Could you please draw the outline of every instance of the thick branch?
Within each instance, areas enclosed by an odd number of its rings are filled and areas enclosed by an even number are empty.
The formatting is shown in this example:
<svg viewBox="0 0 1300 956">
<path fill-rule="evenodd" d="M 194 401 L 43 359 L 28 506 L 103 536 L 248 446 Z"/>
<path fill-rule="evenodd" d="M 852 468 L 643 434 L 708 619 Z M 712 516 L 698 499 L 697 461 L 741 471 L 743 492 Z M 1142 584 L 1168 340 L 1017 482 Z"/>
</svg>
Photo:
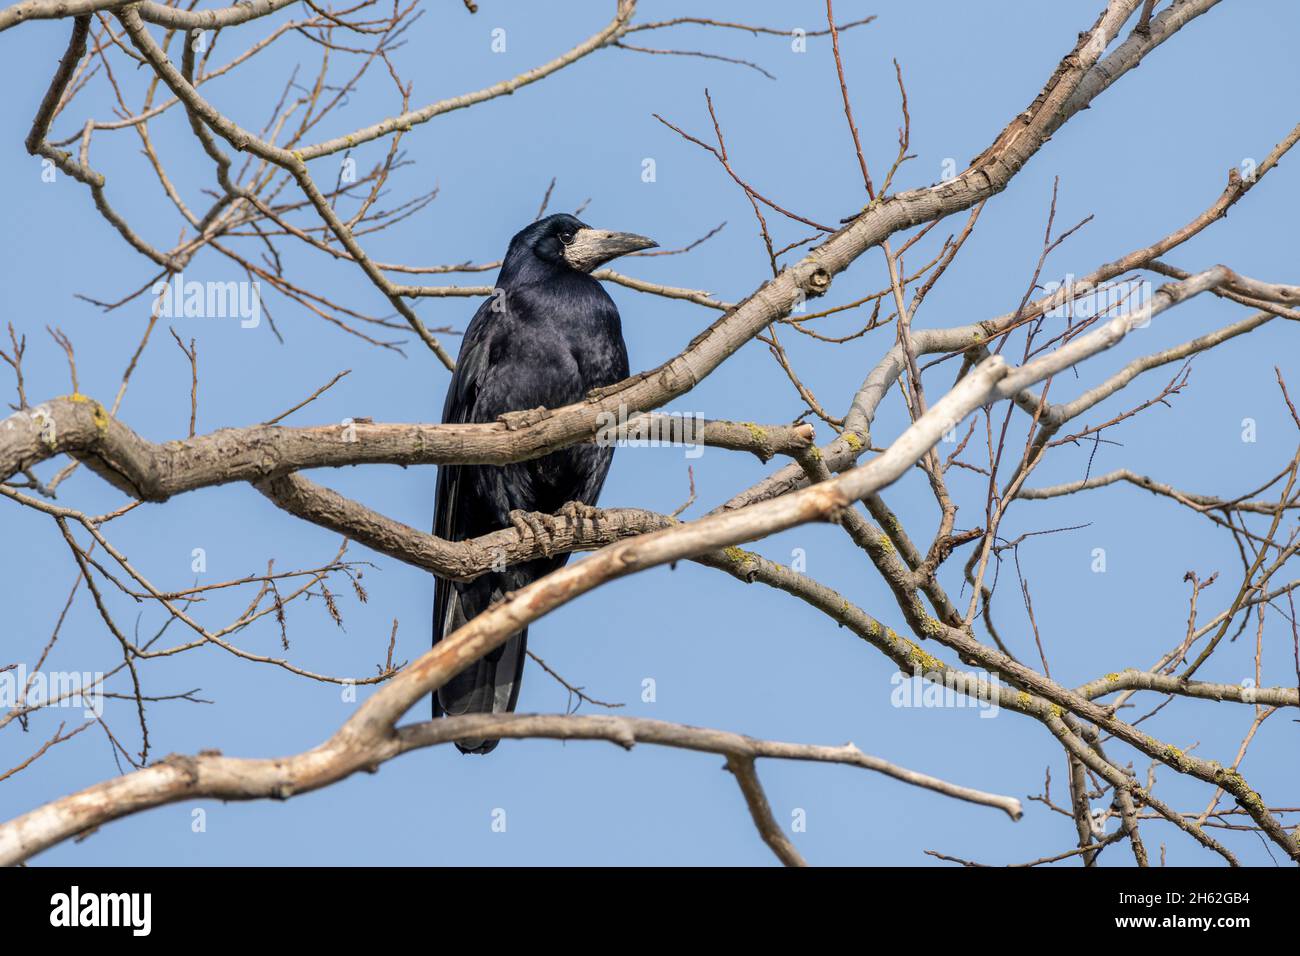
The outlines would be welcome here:
<svg viewBox="0 0 1300 956">
<path fill-rule="evenodd" d="M 764 757 L 844 764 L 871 770 L 949 796 L 1001 809 L 1014 819 L 1020 816 L 1019 800 L 954 785 L 865 754 L 851 744 L 832 747 L 765 741 L 733 733 L 639 718 L 605 716 L 503 714 L 462 716 L 406 726 L 376 734 L 350 735 L 342 732 L 323 745 L 299 755 L 268 759 L 234 758 L 211 754 L 195 756 L 172 755 L 149 767 L 71 794 L 0 825 L 0 865 L 13 865 L 50 846 L 86 830 L 151 807 L 206 797 L 226 800 L 285 799 L 326 786 L 362 770 L 375 772 L 381 764 L 409 751 L 469 737 L 608 740 L 628 749 L 640 742 L 724 755 L 749 761 Z"/>
<path fill-rule="evenodd" d="M 140 500 L 161 501 L 180 493 L 235 481 L 258 481 L 306 468 L 369 464 L 504 464 L 540 456 L 569 442 L 538 445 L 546 431 L 520 424 L 547 414 L 545 409 L 510 414 L 493 424 L 383 424 L 348 419 L 337 425 L 298 428 L 267 424 L 223 431 L 156 445 L 110 416 L 99 403 L 82 395 L 71 395 L 18 411 L 0 423 L 0 482 L 57 454 L 71 454 L 118 488 Z M 713 420 L 689 420 L 676 416 L 650 416 L 650 422 L 624 417 L 629 438 L 645 423 L 660 442 L 703 445 L 751 452 L 764 461 L 776 454 L 795 454 L 811 445 L 814 429 L 809 425 L 761 425 Z M 621 428 L 617 414 L 610 412 L 597 423 L 602 440 L 618 441 Z"/>
</svg>

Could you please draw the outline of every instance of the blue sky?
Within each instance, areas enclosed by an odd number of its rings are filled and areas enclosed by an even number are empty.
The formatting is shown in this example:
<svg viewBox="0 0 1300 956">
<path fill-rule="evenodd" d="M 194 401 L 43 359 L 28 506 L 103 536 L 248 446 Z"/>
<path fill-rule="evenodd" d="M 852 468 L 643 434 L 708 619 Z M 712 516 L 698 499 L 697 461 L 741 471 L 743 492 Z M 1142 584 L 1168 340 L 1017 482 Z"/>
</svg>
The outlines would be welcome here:
<svg viewBox="0 0 1300 956">
<path fill-rule="evenodd" d="M 404 139 L 410 165 L 393 178 L 394 199 L 439 187 L 427 210 L 365 243 L 379 260 L 426 264 L 498 258 L 556 176 L 553 211 L 589 202 L 586 221 L 682 246 L 725 220 L 726 229 L 689 255 L 624 261 L 627 274 L 740 299 L 768 274 L 749 204 L 713 159 L 652 119 L 655 112 L 696 135 L 710 131 L 703 90 L 710 89 L 737 171 L 780 202 L 822 222 L 855 212 L 864 201 L 826 38 L 795 54 L 788 39 L 685 27 L 632 41 L 753 59 L 777 77 L 718 61 L 605 50 L 516 95 L 437 118 Z M 178 804 L 145 813 L 40 855 L 42 864 L 771 864 L 720 757 L 642 747 L 629 754 L 605 743 L 506 742 L 486 760 L 437 747 L 288 803 Z M 1067 803 L 1061 750 L 1039 724 L 1011 714 L 891 707 L 891 663 L 790 597 L 686 563 L 614 582 L 535 624 L 529 645 L 571 681 L 635 714 L 802 742 L 842 743 L 963 784 L 1026 798 L 1041 792 L 1050 766 L 1056 803 Z M 1264 156 L 1289 129 L 1300 70 L 1292 50 L 1300 9 L 1282 0 L 1222 5 L 1189 26 L 1062 130 L 985 210 L 972 239 L 916 317 L 918 327 L 962 324 L 1014 310 L 1035 267 L 1054 179 L 1059 177 L 1058 226 L 1095 218 L 1053 255 L 1044 277 L 1084 273 L 1183 224 L 1217 198 L 1230 167 Z M 1086 523 L 1084 529 L 1032 538 L 1019 552 L 1054 677 L 1071 685 L 1129 666 L 1149 666 L 1185 629 L 1188 570 L 1222 576 L 1201 602 L 1215 614 L 1231 600 L 1241 572 L 1232 540 L 1186 510 L 1125 485 L 1078 498 L 1017 504 L 1003 528 L 1005 536 Z M 896 187 L 936 182 L 948 157 L 962 169 L 1032 97 L 1097 9 L 1097 2 L 840 2 L 838 18 L 879 17 L 841 39 L 858 121 L 877 181 L 894 156 L 899 118 L 892 58 L 902 64 L 910 101 L 913 154 Z M 0 103 L 0 160 L 10 224 L 0 239 L 5 317 L 28 336 L 27 387 L 33 402 L 69 392 L 65 361 L 44 326 L 60 326 L 76 345 L 82 391 L 109 404 L 146 321 L 147 301 L 105 315 L 73 293 L 111 300 L 144 282 L 154 271 L 95 212 L 86 189 L 63 175 L 47 184 L 21 142 L 68 35 L 66 23 L 30 23 L 6 38 L 14 85 Z M 416 342 L 402 355 L 372 348 L 272 294 L 267 299 L 285 340 L 223 320 L 175 319 L 176 332 L 199 343 L 199 431 L 260 422 L 299 401 L 344 368 L 353 373 L 289 423 L 437 420 L 448 375 Z M 1291 458 L 1297 434 L 1277 394 L 1273 365 L 1300 391 L 1294 327 L 1279 321 L 1194 361 L 1189 387 L 1171 402 L 1107 432 L 1092 473 L 1127 467 L 1196 492 L 1231 496 L 1263 483 Z M 811 863 L 932 865 L 925 848 L 996 864 L 1032 859 L 1073 845 L 1072 821 L 1031 800 L 1021 822 L 856 769 L 767 762 L 758 765 L 778 822 L 804 810 L 808 828 L 792 838 Z M 217 747 L 230 756 L 269 756 L 301 751 L 323 740 L 353 711 L 338 690 L 205 648 L 142 667 L 147 694 L 200 689 L 211 705 L 160 701 L 149 710 L 155 755 Z M 338 537 L 280 512 L 249 487 L 236 484 L 145 506 L 109 527 L 113 541 L 162 588 L 192 585 L 191 550 L 207 552 L 206 582 L 327 562 Z M 609 21 L 613 2 L 569 2 L 562 9 L 486 0 L 475 17 L 451 1 L 430 6 L 394 57 L 418 104 L 476 89 L 550 59 Z M 427 649 L 433 586 L 426 574 L 354 546 L 370 601 L 341 592 L 342 630 L 316 599 L 288 610 L 292 660 L 334 674 L 373 674 L 397 618 L 399 661 Z M 51 519 L 10 504 L 0 508 L 1 663 L 31 659 L 48 638 L 76 571 Z M 1220 262 L 1267 281 L 1294 281 L 1297 172 L 1286 161 L 1221 222 L 1166 258 L 1192 271 Z M 687 496 L 687 464 L 694 465 L 698 515 L 771 472 L 752 458 L 712 448 L 692 461 L 679 449 L 625 449 L 617 454 L 601 503 L 673 511 Z M 751 343 L 670 410 L 761 422 L 790 421 L 802 404 L 763 344 Z M 803 549 L 809 573 L 896 627 L 900 618 L 887 591 L 840 529 L 817 526 L 786 531 L 755 548 L 778 562 Z M 148 347 L 119 414 L 152 441 L 186 435 L 190 367 L 162 328 Z M 129 131 L 96 134 L 91 163 L 107 175 L 109 199 L 157 246 L 171 245 L 179 223 Z M 107 740 L 92 729 L 0 786 L 3 819 L 116 773 Z M 634 369 L 651 368 L 681 350 L 715 313 L 614 286 Z M 1052 398 L 1072 397 L 1127 360 L 1232 322 L 1243 309 L 1206 295 L 1056 383 Z M 889 327 L 839 347 L 783 334 L 801 376 L 837 415 L 895 333 Z M 431 522 L 434 468 L 362 467 L 311 477 L 416 528 Z M 204 90 L 227 115 L 260 129 L 295 62 L 314 68 L 316 49 L 297 38 Z M 1252 719 L 1249 708 L 1176 701 L 1144 726 L 1178 746 L 1229 763 Z M 1294 719 L 1278 713 L 1261 728 L 1241 769 L 1268 802 L 1294 806 L 1299 775 Z M 121 659 L 83 591 L 71 609 L 50 668 L 99 670 Z M 176 109 L 150 129 L 176 185 L 194 204 L 214 183 L 211 166 Z M 300 282 L 371 313 L 388 311 L 360 271 L 294 248 L 286 258 Z M 786 28 L 824 26 L 824 7 L 804 1 L 711 4 L 710 15 Z M 395 111 L 392 85 L 378 75 L 313 137 L 335 136 Z M 1289 622 L 1270 611 L 1264 634 L 1264 683 L 1294 682 Z M 25 760 L 67 715 L 45 714 L 0 736 L 0 768 Z M 886 499 L 927 541 L 937 516 L 926 486 L 909 476 Z M 1012 650 L 1037 658 L 1010 567 L 995 605 Z M 62 487 L 59 502 L 94 514 L 120 505 L 122 496 L 83 470 Z M 886 283 L 881 256 L 870 253 L 836 281 L 829 305 L 876 291 Z M 1144 824 L 1145 839 L 1174 865 L 1217 861 L 1167 824 Z M 54 125 L 58 138 L 111 111 L 111 93 L 100 79 Z M 1253 673 L 1253 628 L 1200 674 L 1235 683 Z M 1173 370 L 1149 374 L 1084 418 L 1097 423 L 1158 393 Z M 531 664 L 519 709 L 563 711 L 566 691 Z M 1036 472 L 1036 485 L 1081 477 L 1090 449 L 1062 448 Z M 960 528 L 982 523 L 982 477 L 954 472 Z M 1155 792 L 1182 810 L 1204 809 L 1211 792 L 1162 772 Z M 477 302 L 456 298 L 416 305 L 426 324 L 464 327 Z M 162 611 L 113 597 L 116 615 L 145 634 L 163 624 Z M 205 623 L 221 626 L 246 605 L 248 593 L 215 597 L 197 610 Z M 883 445 L 906 425 L 896 391 L 881 409 L 873 437 Z M 1244 862 L 1271 866 L 1270 852 L 1255 835 L 1222 836 Z M 240 635 L 241 647 L 278 654 L 279 630 L 270 619 Z M 211 253 L 198 257 L 186 277 L 222 281 L 243 278 Z M 264 24 L 221 36 L 216 64 L 268 30 Z M 686 2 L 645 2 L 641 19 L 697 14 Z M 129 702 L 109 708 L 114 732 L 136 742 Z M 388 147 L 376 142 L 357 151 L 363 170 Z M 312 165 L 317 179 L 333 181 L 337 157 Z M 853 313 L 824 327 L 844 335 L 860 317 Z M 803 238 L 805 227 L 778 225 L 780 242 Z M 1107 573 L 1090 571 L 1094 548 L 1107 550 Z M 1258 441 L 1241 441 L 1242 419 L 1256 420 Z M 506 30 L 506 52 L 491 52 L 491 30 Z M 1102 862 L 1131 864 L 1123 847 L 1106 851 Z M 934 242 L 960 228 L 964 215 L 935 229 Z M 206 810 L 206 833 L 191 832 L 194 809 Z M 120 66 L 134 103 L 142 82 Z M 942 371 L 927 381 L 932 395 L 951 382 Z M 644 159 L 655 159 L 656 181 L 642 181 Z M 954 592 L 964 551 L 946 570 Z M 640 699 L 649 677 L 658 699 Z"/>
</svg>

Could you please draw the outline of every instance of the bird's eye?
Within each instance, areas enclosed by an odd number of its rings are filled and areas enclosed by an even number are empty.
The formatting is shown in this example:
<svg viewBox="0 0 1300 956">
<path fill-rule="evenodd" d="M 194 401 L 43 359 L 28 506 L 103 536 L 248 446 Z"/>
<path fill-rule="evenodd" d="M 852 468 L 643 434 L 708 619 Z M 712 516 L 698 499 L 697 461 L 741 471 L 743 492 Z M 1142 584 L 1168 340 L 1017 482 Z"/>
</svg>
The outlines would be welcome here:
<svg viewBox="0 0 1300 956">
<path fill-rule="evenodd" d="M 565 246 L 571 245 L 575 237 L 574 233 L 570 231 L 567 231 L 560 234 L 559 239 Z"/>
</svg>

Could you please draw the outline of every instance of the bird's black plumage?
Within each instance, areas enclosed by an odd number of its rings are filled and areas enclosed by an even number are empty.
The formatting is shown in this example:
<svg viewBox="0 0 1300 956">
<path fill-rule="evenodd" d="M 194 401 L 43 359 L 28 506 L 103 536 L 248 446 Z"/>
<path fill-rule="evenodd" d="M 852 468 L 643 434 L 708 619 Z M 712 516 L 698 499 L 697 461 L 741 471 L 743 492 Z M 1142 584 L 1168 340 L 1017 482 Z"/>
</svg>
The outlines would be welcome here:
<svg viewBox="0 0 1300 956">
<path fill-rule="evenodd" d="M 592 268 L 621 254 L 655 244 L 643 237 L 593 230 L 571 215 L 554 215 L 533 223 L 513 237 L 500 271 L 494 294 L 480 307 L 467 327 L 441 416 L 444 423 L 494 422 L 503 413 L 542 406 L 555 408 L 581 400 L 590 390 L 626 379 L 629 369 L 618 309 L 599 282 L 588 273 Z M 457 542 L 511 526 L 511 511 L 554 513 L 569 502 L 595 504 L 612 460 L 613 449 L 584 442 L 536 459 L 503 466 L 444 465 L 438 469 L 434 534 Z M 434 694 L 433 715 L 512 711 L 517 701 L 525 659 L 526 629 L 449 681 Z M 485 574 L 469 582 L 436 581 L 433 627 L 434 643 L 489 607 L 494 601 L 564 565 L 568 555 L 541 558 Z M 486 753 L 495 748 L 496 740 L 459 741 L 461 752 Z"/>
</svg>

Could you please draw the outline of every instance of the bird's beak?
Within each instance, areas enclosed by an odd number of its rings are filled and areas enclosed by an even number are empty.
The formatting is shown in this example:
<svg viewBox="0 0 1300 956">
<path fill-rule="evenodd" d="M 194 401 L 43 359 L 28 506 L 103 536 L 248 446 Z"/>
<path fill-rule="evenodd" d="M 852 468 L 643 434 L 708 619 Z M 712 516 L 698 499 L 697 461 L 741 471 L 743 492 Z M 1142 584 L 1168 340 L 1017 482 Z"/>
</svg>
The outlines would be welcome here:
<svg viewBox="0 0 1300 956">
<path fill-rule="evenodd" d="M 601 265 L 628 253 L 656 247 L 659 243 L 640 235 L 587 228 L 582 228 L 575 233 L 573 241 L 564 247 L 564 257 L 571 267 L 581 272 L 588 273 Z"/>
</svg>

